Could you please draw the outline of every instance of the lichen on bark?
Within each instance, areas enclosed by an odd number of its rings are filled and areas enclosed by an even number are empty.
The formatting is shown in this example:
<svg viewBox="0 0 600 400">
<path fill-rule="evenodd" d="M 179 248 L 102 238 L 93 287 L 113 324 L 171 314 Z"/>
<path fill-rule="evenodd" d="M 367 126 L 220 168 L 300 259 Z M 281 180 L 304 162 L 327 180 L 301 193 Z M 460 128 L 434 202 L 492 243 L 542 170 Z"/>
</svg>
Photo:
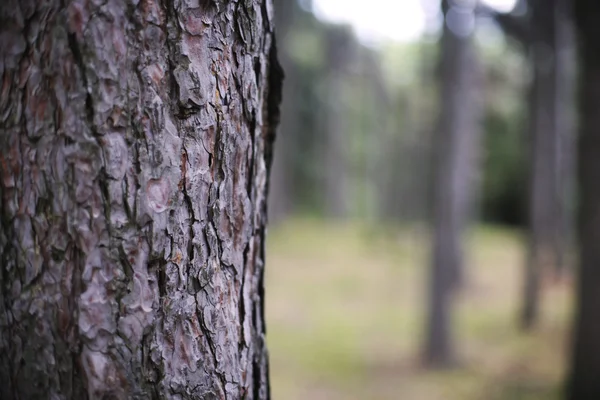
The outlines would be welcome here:
<svg viewBox="0 0 600 400">
<path fill-rule="evenodd" d="M 0 242 L 0 398 L 5 399 L 242 399 L 265 399 L 269 397 L 263 306 L 264 241 L 269 168 L 280 93 L 281 74 L 275 56 L 271 0 L 71 0 L 6 0 L 0 6 L 0 192 L 1 209 Z"/>
</svg>

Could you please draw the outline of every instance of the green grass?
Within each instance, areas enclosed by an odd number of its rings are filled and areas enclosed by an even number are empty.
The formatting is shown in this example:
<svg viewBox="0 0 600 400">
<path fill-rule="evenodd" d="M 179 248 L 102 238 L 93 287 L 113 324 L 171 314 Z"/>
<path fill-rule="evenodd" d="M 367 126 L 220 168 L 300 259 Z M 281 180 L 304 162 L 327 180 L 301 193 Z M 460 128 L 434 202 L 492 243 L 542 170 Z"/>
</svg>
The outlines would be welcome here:
<svg viewBox="0 0 600 400">
<path fill-rule="evenodd" d="M 519 233 L 492 227 L 477 228 L 469 234 L 468 248 L 467 285 L 457 300 L 455 335 L 461 367 L 447 372 L 424 371 L 419 362 L 419 347 L 422 341 L 428 247 L 425 233 L 419 229 L 379 230 L 350 223 L 326 224 L 317 220 L 293 220 L 270 230 L 267 243 L 267 335 L 271 361 L 271 379 L 273 398 L 281 400 L 312 399 L 387 399 L 444 400 L 559 399 L 564 370 L 571 300 L 570 286 L 565 283 L 544 284 L 543 319 L 534 333 L 521 334 L 516 327 L 516 314 L 521 286 L 523 251 L 522 241 Z"/>
</svg>

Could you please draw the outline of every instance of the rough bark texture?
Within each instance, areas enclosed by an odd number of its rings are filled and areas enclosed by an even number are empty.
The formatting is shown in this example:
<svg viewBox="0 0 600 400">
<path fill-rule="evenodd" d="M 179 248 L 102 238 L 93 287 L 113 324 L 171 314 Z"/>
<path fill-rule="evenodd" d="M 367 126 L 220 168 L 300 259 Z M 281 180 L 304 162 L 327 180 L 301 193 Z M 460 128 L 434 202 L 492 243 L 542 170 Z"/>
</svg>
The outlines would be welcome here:
<svg viewBox="0 0 600 400">
<path fill-rule="evenodd" d="M 600 52 L 598 52 L 598 39 L 600 35 L 600 2 L 593 0 L 575 0 L 575 20 L 579 35 L 578 39 L 580 60 L 579 83 L 579 115 L 580 119 L 579 142 L 579 168 L 578 172 L 580 209 L 579 233 L 580 237 L 579 260 L 579 272 L 572 361 L 567 398 L 573 400 L 600 399 L 600 381 L 597 376 L 600 369 L 600 292 L 600 115 Z"/>
<path fill-rule="evenodd" d="M 434 190 L 433 243 L 427 335 L 425 346 L 425 361 L 433 366 L 452 364 L 454 357 L 451 330 L 452 293 L 462 280 L 463 258 L 462 242 L 472 205 L 474 164 L 477 153 L 479 121 L 479 112 L 477 96 L 477 65 L 472 40 L 472 32 L 459 32 L 469 25 L 469 18 L 474 18 L 472 10 L 457 10 L 461 5 L 450 0 L 442 2 L 445 12 L 446 20 L 441 45 L 440 69 L 441 78 L 440 116 L 436 141 L 437 152 L 435 186 Z"/>
<path fill-rule="evenodd" d="M 102 0 L 5 0 L 0 3 L 0 221 L 0 397 L 4 399 L 265 399 L 269 397 L 267 354 L 264 341 L 263 292 L 264 240 L 268 175 L 280 87 L 274 49 L 271 1 L 267 0 Z"/>
</svg>

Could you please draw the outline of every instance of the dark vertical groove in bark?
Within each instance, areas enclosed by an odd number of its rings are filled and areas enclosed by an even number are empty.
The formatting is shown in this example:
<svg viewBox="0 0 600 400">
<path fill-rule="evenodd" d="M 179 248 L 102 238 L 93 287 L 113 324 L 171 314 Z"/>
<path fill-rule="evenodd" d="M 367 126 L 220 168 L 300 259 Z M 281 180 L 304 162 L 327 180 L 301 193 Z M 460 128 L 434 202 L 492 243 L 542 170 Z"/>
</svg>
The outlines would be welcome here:
<svg viewBox="0 0 600 400">
<path fill-rule="evenodd" d="M 52 0 L 24 2 L 8 1 L 0 4 L 0 190 L 1 199 L 0 256 L 0 374 L 2 399 L 194 399 L 265 399 L 269 398 L 262 289 L 268 172 L 279 97 L 280 77 L 275 66 L 271 0 L 223 1 L 128 1 Z"/>
<path fill-rule="evenodd" d="M 273 44 L 270 49 L 269 56 L 269 69 L 267 107 L 266 113 L 268 117 L 266 141 L 267 145 L 265 151 L 265 158 L 269 172 L 272 166 L 274 143 L 276 136 L 276 127 L 278 127 L 280 122 L 280 105 L 282 100 L 284 72 L 278 58 L 277 45 L 276 37 L 273 35 Z M 268 180 L 267 185 L 270 184 Z"/>
</svg>

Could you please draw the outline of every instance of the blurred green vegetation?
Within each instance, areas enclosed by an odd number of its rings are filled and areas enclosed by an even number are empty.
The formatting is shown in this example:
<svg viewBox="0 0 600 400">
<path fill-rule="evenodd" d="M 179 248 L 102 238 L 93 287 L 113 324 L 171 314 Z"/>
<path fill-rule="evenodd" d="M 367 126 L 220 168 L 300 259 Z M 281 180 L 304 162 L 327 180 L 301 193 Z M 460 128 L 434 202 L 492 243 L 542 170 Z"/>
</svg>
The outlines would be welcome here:
<svg viewBox="0 0 600 400">
<path fill-rule="evenodd" d="M 421 343 L 426 296 L 425 286 L 428 242 L 426 230 L 416 225 L 401 229 L 368 226 L 356 222 L 325 223 L 316 219 L 293 219 L 270 229 L 267 244 L 267 336 L 270 353 L 273 398 L 285 400 L 308 399 L 351 399 L 480 400 L 558 399 L 562 389 L 571 302 L 570 282 L 545 282 L 543 320 L 537 330 L 529 335 L 519 333 L 515 319 L 520 290 L 524 247 L 520 231 L 488 226 L 473 228 L 468 241 L 468 283 L 459 297 L 456 312 L 456 336 L 461 362 L 460 368 L 446 372 L 427 371 L 421 368 L 418 351 Z"/>
<path fill-rule="evenodd" d="M 275 215 L 309 214 L 329 218 L 328 196 L 335 191 L 326 176 L 334 170 L 340 184 L 338 189 L 346 200 L 346 216 L 382 221 L 423 222 L 429 217 L 431 190 L 431 169 L 434 162 L 432 139 L 438 112 L 437 98 L 438 82 L 437 60 L 438 44 L 435 37 L 425 35 L 421 40 L 408 43 L 388 43 L 371 48 L 360 43 L 349 26 L 331 24 L 321 21 L 295 1 L 277 0 L 279 51 L 286 73 L 282 117 L 275 154 L 276 167 L 284 183 L 274 179 L 271 195 Z M 500 35 L 488 35 L 483 27 L 477 45 L 483 70 L 481 88 L 485 111 L 481 128 L 483 132 L 477 180 L 480 185 L 477 217 L 486 222 L 521 227 L 526 223 L 526 161 L 527 157 L 526 92 L 530 73 L 523 50 Z M 286 204 L 285 211 L 278 210 L 277 202 Z"/>
<path fill-rule="evenodd" d="M 529 140 L 526 119 L 527 108 L 523 100 L 527 94 L 526 88 L 529 80 L 529 72 L 524 56 L 513 47 L 504 42 L 495 43 L 479 44 L 479 52 L 482 56 L 485 71 L 486 103 L 483 125 L 484 133 L 482 147 L 484 152 L 482 169 L 483 173 L 481 191 L 481 217 L 484 221 L 515 226 L 524 226 L 527 218 L 527 165 Z"/>
</svg>

